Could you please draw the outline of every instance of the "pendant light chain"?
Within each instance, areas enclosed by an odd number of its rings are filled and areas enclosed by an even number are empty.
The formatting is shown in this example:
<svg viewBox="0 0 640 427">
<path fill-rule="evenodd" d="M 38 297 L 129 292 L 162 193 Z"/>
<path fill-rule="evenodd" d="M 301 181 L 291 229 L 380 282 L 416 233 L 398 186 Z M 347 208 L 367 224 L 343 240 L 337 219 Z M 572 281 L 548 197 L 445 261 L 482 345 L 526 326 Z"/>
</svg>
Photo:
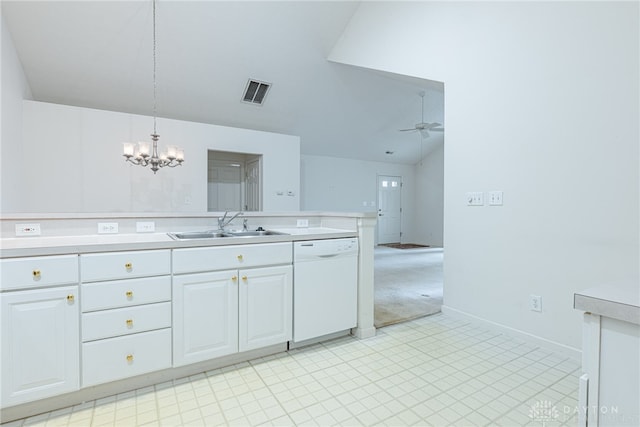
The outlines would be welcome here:
<svg viewBox="0 0 640 427">
<path fill-rule="evenodd" d="M 168 146 L 167 151 L 160 154 L 158 152 L 158 144 L 159 136 L 157 133 L 157 80 L 156 76 L 157 60 L 156 17 L 156 0 L 152 0 L 153 30 L 153 133 L 151 134 L 152 142 L 151 147 L 147 142 L 131 143 L 124 143 L 124 151 L 123 155 L 126 161 L 135 165 L 145 167 L 150 166 L 150 168 L 155 174 L 160 168 L 167 167 L 174 167 L 182 165 L 184 161 L 184 151 L 178 147 L 174 146 Z"/>
<path fill-rule="evenodd" d="M 153 93 L 154 101 L 153 105 L 154 123 L 154 129 L 153 133 L 157 134 L 156 128 L 157 106 L 157 95 L 156 72 L 156 12 L 156 0 L 153 0 Z"/>
</svg>

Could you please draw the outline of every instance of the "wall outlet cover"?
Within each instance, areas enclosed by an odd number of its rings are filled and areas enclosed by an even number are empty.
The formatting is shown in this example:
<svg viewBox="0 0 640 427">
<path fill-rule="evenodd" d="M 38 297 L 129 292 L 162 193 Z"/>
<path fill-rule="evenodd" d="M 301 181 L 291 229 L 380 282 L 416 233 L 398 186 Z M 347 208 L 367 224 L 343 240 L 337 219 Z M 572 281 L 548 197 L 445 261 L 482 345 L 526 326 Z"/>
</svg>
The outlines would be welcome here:
<svg viewBox="0 0 640 427">
<path fill-rule="evenodd" d="M 308 219 L 297 219 L 297 227 L 308 227 L 309 225 Z"/>
<path fill-rule="evenodd" d="M 149 232 L 149 233 L 155 231 L 155 222 L 153 221 L 148 221 L 146 222 L 136 222 L 136 232 L 140 233 Z"/>
<path fill-rule="evenodd" d="M 538 312 L 542 312 L 541 301 L 541 296 L 535 295 L 530 295 L 530 310 Z"/>
<path fill-rule="evenodd" d="M 39 223 L 33 223 L 29 224 L 15 224 L 15 232 L 17 237 L 28 236 L 37 236 L 41 235 L 41 229 Z"/>
<path fill-rule="evenodd" d="M 117 222 L 115 223 L 98 223 L 98 234 L 114 234 L 118 233 L 118 224 Z"/>
<path fill-rule="evenodd" d="M 499 206 L 503 205 L 503 192 L 501 191 L 490 191 L 489 194 L 489 205 L 495 206 Z"/>
</svg>

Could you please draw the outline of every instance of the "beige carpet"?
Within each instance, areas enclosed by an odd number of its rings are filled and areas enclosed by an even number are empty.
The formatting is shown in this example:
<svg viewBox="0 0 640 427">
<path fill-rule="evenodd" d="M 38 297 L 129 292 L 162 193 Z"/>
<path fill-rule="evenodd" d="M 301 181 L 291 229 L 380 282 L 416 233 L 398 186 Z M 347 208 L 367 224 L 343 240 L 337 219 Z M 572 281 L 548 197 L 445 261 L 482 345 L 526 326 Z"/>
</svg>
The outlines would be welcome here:
<svg viewBox="0 0 640 427">
<path fill-rule="evenodd" d="M 374 289 L 375 293 L 374 324 L 377 328 L 440 312 L 442 303 L 442 266 L 443 252 L 442 248 L 419 248 L 407 250 L 378 246 L 375 251 L 374 272 Z"/>
<path fill-rule="evenodd" d="M 408 243 L 390 243 L 381 245 L 382 246 L 398 249 L 408 249 L 425 248 L 430 246 Z"/>
</svg>

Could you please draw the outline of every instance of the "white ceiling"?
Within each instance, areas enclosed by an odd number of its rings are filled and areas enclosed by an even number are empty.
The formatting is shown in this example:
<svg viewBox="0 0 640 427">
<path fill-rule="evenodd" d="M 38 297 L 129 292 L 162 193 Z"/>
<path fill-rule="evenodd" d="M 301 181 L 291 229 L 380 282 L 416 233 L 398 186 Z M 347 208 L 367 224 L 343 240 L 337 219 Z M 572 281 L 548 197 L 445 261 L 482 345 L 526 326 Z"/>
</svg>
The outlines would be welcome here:
<svg viewBox="0 0 640 427">
<path fill-rule="evenodd" d="M 330 1 L 249 2 L 245 1 L 181 1 L 157 0 L 157 78 L 158 116 L 170 118 L 299 135 L 303 154 L 319 155 L 412 164 L 420 160 L 420 137 L 417 132 L 400 133 L 398 129 L 412 127 L 421 120 L 420 91 L 425 90 L 425 121 L 444 123 L 444 89 L 442 83 L 373 71 L 327 61 L 327 57 L 358 6 L 358 2 Z M 71 105 L 149 115 L 153 112 L 152 58 L 152 1 L 2 1 L 2 12 L 36 100 Z M 273 83 L 264 105 L 256 106 L 240 102 L 248 78 Z M 422 144 L 422 152 L 427 153 L 443 142 L 443 133 L 433 133 Z"/>
</svg>

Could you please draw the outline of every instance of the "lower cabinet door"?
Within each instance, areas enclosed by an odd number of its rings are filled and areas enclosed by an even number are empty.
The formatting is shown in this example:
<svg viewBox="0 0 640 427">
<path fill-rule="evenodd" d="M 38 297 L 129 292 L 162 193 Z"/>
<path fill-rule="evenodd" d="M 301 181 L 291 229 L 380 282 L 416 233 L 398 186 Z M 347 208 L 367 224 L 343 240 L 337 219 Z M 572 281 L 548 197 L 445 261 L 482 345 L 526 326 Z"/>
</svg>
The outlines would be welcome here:
<svg viewBox="0 0 640 427">
<path fill-rule="evenodd" d="M 240 270 L 239 275 L 240 298 L 239 309 L 239 350 L 243 351 L 255 349 L 289 341 L 292 337 L 292 265 Z"/>
<path fill-rule="evenodd" d="M 171 367 L 171 328 L 166 328 L 153 331 L 94 341 L 83 344 L 82 368 L 83 376 L 82 385 L 85 387 L 134 376 Z"/>
<path fill-rule="evenodd" d="M 1 355 L 2 407 L 7 407 L 79 389 L 79 312 L 78 285 L 51 289 L 9 292 L 0 295 L 1 307 Z"/>
<path fill-rule="evenodd" d="M 186 365 L 238 352 L 238 284 L 237 269 L 217 272 L 174 276 L 173 283 L 173 356 L 174 366 Z"/>
</svg>

